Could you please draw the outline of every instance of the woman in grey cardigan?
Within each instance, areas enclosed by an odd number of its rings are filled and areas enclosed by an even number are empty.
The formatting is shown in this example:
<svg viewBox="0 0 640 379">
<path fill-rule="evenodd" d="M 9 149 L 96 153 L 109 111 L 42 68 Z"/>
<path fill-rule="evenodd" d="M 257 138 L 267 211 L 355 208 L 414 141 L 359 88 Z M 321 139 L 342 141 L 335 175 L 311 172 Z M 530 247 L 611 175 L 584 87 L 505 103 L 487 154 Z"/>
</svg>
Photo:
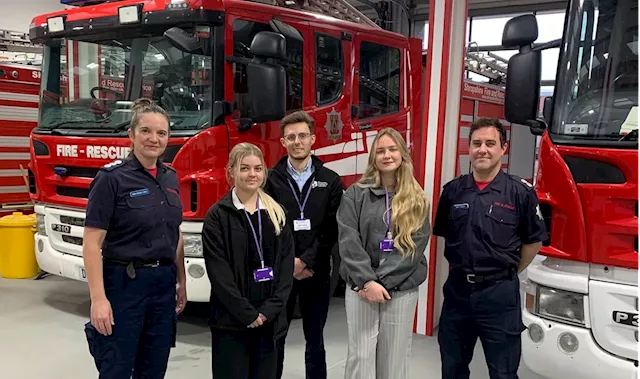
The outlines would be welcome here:
<svg viewBox="0 0 640 379">
<path fill-rule="evenodd" d="M 367 169 L 362 178 L 345 192 L 337 215 L 339 230 L 339 245 L 342 262 L 340 274 L 348 284 L 345 299 L 349 340 L 345 379 L 407 379 L 414 315 L 418 294 L 418 286 L 425 281 L 427 274 L 427 262 L 424 254 L 430 235 L 429 204 L 424 192 L 413 176 L 413 167 L 407 147 L 401 135 L 395 129 L 385 128 L 378 133 L 372 145 Z"/>
</svg>

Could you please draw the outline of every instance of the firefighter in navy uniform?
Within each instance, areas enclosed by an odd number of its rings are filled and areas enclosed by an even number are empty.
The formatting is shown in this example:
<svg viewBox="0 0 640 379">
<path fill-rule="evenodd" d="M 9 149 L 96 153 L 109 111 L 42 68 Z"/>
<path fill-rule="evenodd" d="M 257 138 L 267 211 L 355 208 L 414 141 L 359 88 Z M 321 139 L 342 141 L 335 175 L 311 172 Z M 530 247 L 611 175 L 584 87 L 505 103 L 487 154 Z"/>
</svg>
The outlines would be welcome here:
<svg viewBox="0 0 640 379">
<path fill-rule="evenodd" d="M 132 141 L 132 153 L 128 158 L 105 165 L 91 183 L 86 215 L 83 243 L 83 254 L 91 297 L 91 321 L 85 325 L 85 333 L 101 379 L 164 379 L 170 352 L 175 343 L 176 315 L 182 311 L 186 302 L 185 277 L 182 240 L 179 228 L 182 221 L 182 207 L 178 191 L 178 179 L 175 171 L 158 160 L 167 145 L 169 134 L 169 120 L 165 111 L 150 100 L 140 98 L 132 105 L 132 117 L 129 135 Z"/>
<path fill-rule="evenodd" d="M 475 345 L 478 337 L 482 344 L 491 379 L 516 379 L 521 355 L 521 334 L 525 329 L 521 319 L 521 306 L 518 273 L 526 268 L 538 252 L 547 234 L 534 189 L 526 180 L 502 172 L 501 159 L 506 150 L 506 130 L 497 119 L 477 119 L 471 126 L 469 138 L 472 173 L 458 177 L 445 185 L 438 206 L 434 227 L 434 234 L 445 238 L 445 256 L 450 265 L 450 272 L 443 289 L 444 303 L 440 320 L 438 337 L 442 364 L 442 379 L 469 379 L 469 364 L 472 359 Z"/>
</svg>

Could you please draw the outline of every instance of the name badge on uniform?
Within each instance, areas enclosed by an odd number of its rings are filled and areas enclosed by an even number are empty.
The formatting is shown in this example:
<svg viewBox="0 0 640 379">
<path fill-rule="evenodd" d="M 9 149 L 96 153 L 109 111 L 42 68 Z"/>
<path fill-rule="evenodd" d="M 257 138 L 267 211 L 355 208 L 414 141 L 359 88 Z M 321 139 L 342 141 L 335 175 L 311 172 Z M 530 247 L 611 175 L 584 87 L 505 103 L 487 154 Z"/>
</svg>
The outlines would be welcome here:
<svg viewBox="0 0 640 379">
<path fill-rule="evenodd" d="M 130 192 L 130 197 L 134 198 L 148 195 L 150 193 L 149 189 L 145 188 L 146 189 L 142 189 L 133 191 Z"/>
<path fill-rule="evenodd" d="M 453 205 L 454 209 L 467 209 L 469 208 L 469 204 L 467 203 L 458 203 L 460 204 L 455 204 Z"/>
<path fill-rule="evenodd" d="M 262 268 L 254 270 L 254 278 L 255 282 L 261 282 L 270 281 L 274 279 L 273 272 L 272 268 L 268 267 L 264 267 L 266 268 Z"/>
<path fill-rule="evenodd" d="M 294 231 L 298 231 L 311 230 L 311 226 L 310 219 L 306 219 L 302 218 L 300 219 L 295 219 L 294 222 Z"/>
<path fill-rule="evenodd" d="M 394 249 L 394 241 L 390 232 L 387 234 L 386 238 L 380 241 L 380 250 L 383 252 L 392 252 Z"/>
</svg>

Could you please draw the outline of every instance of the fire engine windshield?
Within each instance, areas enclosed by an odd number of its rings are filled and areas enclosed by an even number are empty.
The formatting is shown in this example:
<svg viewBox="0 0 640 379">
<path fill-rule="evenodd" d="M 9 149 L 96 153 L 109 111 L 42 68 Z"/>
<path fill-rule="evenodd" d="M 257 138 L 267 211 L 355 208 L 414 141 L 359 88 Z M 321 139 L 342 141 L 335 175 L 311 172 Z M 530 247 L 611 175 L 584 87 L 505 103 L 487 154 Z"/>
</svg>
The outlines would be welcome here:
<svg viewBox="0 0 640 379">
<path fill-rule="evenodd" d="M 593 140 L 608 141 L 607 145 L 618 142 L 625 145 L 638 140 L 637 122 L 638 108 L 638 2 L 630 0 L 575 0 L 571 2 L 564 47 L 559 64 L 555 103 L 551 132 L 571 140 Z"/>
<path fill-rule="evenodd" d="M 115 129 L 123 131 L 127 129 L 131 118 L 130 107 L 132 101 L 140 97 L 152 98 L 166 110 L 170 117 L 172 130 L 194 130 L 209 126 L 211 117 L 211 57 L 184 52 L 172 46 L 160 32 L 158 36 L 133 36 L 126 38 L 91 40 L 88 36 L 83 39 L 61 39 L 46 45 L 42 65 L 41 100 L 39 128 L 52 130 L 57 128 L 72 129 Z"/>
</svg>

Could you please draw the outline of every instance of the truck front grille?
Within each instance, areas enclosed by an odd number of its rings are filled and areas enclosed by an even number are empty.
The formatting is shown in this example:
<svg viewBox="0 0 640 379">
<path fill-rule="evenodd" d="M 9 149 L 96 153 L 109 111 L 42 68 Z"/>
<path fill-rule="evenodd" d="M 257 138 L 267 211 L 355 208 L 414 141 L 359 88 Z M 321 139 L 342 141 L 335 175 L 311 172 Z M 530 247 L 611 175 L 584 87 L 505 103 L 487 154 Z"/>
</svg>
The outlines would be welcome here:
<svg viewBox="0 0 640 379">
<path fill-rule="evenodd" d="M 66 235 L 62 235 L 62 239 L 64 242 L 80 246 L 82 246 L 83 242 L 83 238 Z"/>
<path fill-rule="evenodd" d="M 61 196 L 65 196 L 79 198 L 88 198 L 89 193 L 89 189 L 64 186 L 56 186 L 56 193 Z"/>
</svg>

